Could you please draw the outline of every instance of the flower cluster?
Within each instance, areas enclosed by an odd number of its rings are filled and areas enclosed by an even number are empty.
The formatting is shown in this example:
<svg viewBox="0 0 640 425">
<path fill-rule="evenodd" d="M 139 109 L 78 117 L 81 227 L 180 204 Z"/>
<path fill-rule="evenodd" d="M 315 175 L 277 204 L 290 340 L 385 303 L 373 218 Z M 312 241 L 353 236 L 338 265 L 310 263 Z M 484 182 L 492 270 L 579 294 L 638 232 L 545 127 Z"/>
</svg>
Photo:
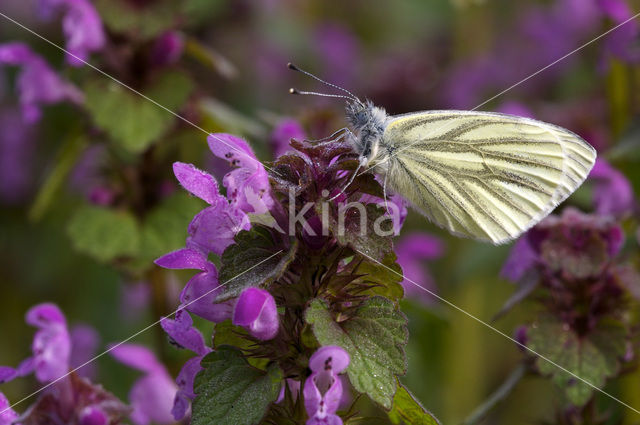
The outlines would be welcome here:
<svg viewBox="0 0 640 425">
<path fill-rule="evenodd" d="M 0 424 L 8 425 L 14 421 L 21 423 L 47 423 L 50 419 L 54 422 L 99 425 L 118 425 L 129 413 L 129 408 L 101 387 L 93 384 L 81 375 L 88 372 L 83 367 L 76 372 L 70 370 L 85 363 L 94 354 L 86 348 L 91 349 L 95 341 L 95 333 L 85 327 L 70 333 L 67 328 L 66 319 L 58 307 L 52 304 L 40 304 L 30 309 L 26 315 L 27 323 L 38 328 L 33 340 L 32 349 L 33 355 L 22 362 L 16 368 L 0 366 L 0 384 L 33 373 L 40 384 L 51 384 L 40 396 L 36 402 L 20 417 L 10 406 L 4 394 L 0 393 Z"/>
</svg>

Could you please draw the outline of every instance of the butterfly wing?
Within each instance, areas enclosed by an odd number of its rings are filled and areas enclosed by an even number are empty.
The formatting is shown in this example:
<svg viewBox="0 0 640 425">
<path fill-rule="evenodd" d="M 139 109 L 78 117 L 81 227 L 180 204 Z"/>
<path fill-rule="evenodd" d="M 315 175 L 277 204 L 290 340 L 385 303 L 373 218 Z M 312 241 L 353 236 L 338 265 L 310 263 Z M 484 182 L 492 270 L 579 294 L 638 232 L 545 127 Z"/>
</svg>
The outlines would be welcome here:
<svg viewBox="0 0 640 425">
<path fill-rule="evenodd" d="M 387 173 L 389 184 L 434 222 L 455 234 L 498 244 L 512 240 L 544 218 L 585 180 L 595 161 L 595 149 L 577 135 L 563 128 L 531 119 L 497 113 L 458 111 L 428 111 L 392 117 L 385 128 L 381 144 L 382 150 L 390 153 Z"/>
</svg>

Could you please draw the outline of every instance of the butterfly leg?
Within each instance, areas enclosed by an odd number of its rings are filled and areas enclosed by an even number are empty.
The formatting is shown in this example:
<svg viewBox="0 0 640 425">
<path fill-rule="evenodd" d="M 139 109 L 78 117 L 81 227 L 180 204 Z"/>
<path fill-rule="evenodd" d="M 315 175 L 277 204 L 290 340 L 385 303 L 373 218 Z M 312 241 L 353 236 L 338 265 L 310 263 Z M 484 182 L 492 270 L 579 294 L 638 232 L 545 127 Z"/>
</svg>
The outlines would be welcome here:
<svg viewBox="0 0 640 425">
<path fill-rule="evenodd" d="M 308 139 L 304 139 L 304 141 L 309 143 L 316 144 L 320 144 L 328 142 L 331 143 L 343 139 L 347 134 L 351 134 L 353 137 L 353 133 L 346 127 L 343 127 L 333 133 L 329 136 L 319 139 L 312 140 Z"/>
<path fill-rule="evenodd" d="M 329 200 L 330 202 L 334 200 L 340 196 L 340 195 L 344 194 L 346 190 L 351 184 L 358 175 L 358 172 L 362 166 L 366 164 L 367 158 L 362 157 L 364 158 L 361 158 L 358 165 L 356 169 L 352 174 L 347 184 L 335 195 L 331 198 Z"/>
</svg>

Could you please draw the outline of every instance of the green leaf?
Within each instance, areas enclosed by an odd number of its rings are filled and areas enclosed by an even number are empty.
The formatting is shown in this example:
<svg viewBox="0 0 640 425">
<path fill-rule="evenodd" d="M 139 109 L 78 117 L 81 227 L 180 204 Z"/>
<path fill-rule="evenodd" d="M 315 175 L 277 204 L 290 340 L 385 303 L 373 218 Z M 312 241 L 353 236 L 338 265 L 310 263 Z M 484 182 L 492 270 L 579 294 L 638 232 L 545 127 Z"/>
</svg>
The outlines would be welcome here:
<svg viewBox="0 0 640 425">
<path fill-rule="evenodd" d="M 269 228 L 259 225 L 254 225 L 250 231 L 241 231 L 235 238 L 235 244 L 230 245 L 222 254 L 219 281 L 224 284 L 223 289 L 216 301 L 223 301 L 237 296 L 246 288 L 250 286 L 266 286 L 280 277 L 295 257 L 297 246 L 296 240 L 289 248 L 280 241 L 276 241 L 273 234 Z"/>
<path fill-rule="evenodd" d="M 139 252 L 140 244 L 140 238 L 138 225 L 134 217 L 127 212 L 111 210 L 93 206 L 84 206 L 77 210 L 70 220 L 67 230 L 75 249 L 88 255 L 102 262 L 106 262 L 123 257 L 133 256 Z"/>
<path fill-rule="evenodd" d="M 529 348 L 598 388 L 602 388 L 607 378 L 614 376 L 619 368 L 619 360 L 624 354 L 626 350 L 626 331 L 620 324 L 612 322 L 603 322 L 587 335 L 582 337 L 577 335 L 558 321 L 552 318 L 545 317 L 528 330 L 527 335 Z M 544 359 L 537 357 L 536 364 L 541 373 L 551 375 L 553 380 L 559 387 L 564 389 L 569 401 L 576 406 L 583 406 L 592 396 L 593 388 L 580 380 Z"/>
<path fill-rule="evenodd" d="M 196 198 L 180 192 L 165 200 L 145 217 L 142 230 L 142 247 L 139 259 L 143 266 L 149 266 L 153 260 L 166 253 L 183 247 L 185 242 L 185 230 L 197 212 L 203 208 L 203 202 Z"/>
<path fill-rule="evenodd" d="M 399 381 L 398 388 L 394 397 L 392 410 L 388 414 L 390 421 L 395 425 L 440 425 L 439 421 L 429 412 L 414 397 Z"/>
<path fill-rule="evenodd" d="M 249 336 L 248 332 L 242 327 L 233 325 L 230 319 L 215 324 L 215 329 L 213 335 L 213 345 L 214 349 L 227 345 L 241 349 L 245 353 L 256 347 L 255 339 Z M 265 371 L 270 360 L 265 358 L 250 357 L 246 358 L 250 365 Z"/>
<path fill-rule="evenodd" d="M 403 272 L 397 261 L 396 263 L 397 258 L 394 252 L 388 252 L 381 261 L 382 265 L 371 261 L 365 258 L 353 271 L 353 273 L 365 275 L 358 280 L 367 284 L 374 285 L 367 293 L 384 296 L 396 302 L 404 296 L 404 290 L 401 284 Z"/>
<path fill-rule="evenodd" d="M 192 408 L 192 425 L 249 425 L 258 424 L 265 415 L 270 404 L 277 399 L 281 388 L 283 378 L 281 370 L 273 363 L 266 372 L 252 367 L 247 362 L 238 349 L 228 346 L 223 346 L 204 357 L 201 364 L 204 369 L 196 376 L 194 387 L 196 395 Z"/>
<path fill-rule="evenodd" d="M 314 335 L 321 345 L 339 345 L 349 352 L 351 359 L 347 372 L 351 383 L 356 390 L 367 395 L 386 409 L 390 409 L 396 389 L 396 376 L 406 372 L 407 363 L 404 348 L 408 339 L 407 319 L 390 300 L 382 297 L 373 297 L 362 304 L 351 318 L 339 324 L 335 322 L 324 301 L 317 299 L 313 300 L 306 312 L 306 321 L 312 326 Z"/>
<path fill-rule="evenodd" d="M 330 227 L 332 233 L 341 245 L 346 245 L 351 247 L 355 250 L 361 252 L 378 260 L 382 260 L 386 254 L 392 251 L 391 231 L 392 225 L 390 218 L 384 217 L 385 213 L 384 209 L 374 204 L 367 204 L 364 211 L 365 217 L 364 224 L 361 220 L 361 212 L 358 207 L 348 208 L 349 204 L 346 204 L 343 209 L 338 209 L 336 217 L 330 215 Z M 354 204 L 362 206 L 359 202 Z"/>
<path fill-rule="evenodd" d="M 167 111 L 116 83 L 105 79 L 96 79 L 89 82 L 85 87 L 86 105 L 96 125 L 105 131 L 110 137 L 115 145 L 130 153 L 140 153 L 161 136 L 174 124 L 175 117 Z M 192 83 L 184 74 L 177 72 L 166 72 L 159 75 L 143 93 L 151 99 L 170 110 L 175 112 L 182 106 L 187 99 L 192 89 Z"/>
</svg>

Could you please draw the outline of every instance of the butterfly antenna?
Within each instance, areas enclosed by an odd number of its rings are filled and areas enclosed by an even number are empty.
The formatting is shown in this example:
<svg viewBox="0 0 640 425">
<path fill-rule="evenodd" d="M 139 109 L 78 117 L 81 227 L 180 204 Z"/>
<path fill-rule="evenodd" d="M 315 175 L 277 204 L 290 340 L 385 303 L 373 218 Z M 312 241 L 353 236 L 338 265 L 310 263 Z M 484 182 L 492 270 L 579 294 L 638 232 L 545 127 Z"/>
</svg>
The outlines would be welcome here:
<svg viewBox="0 0 640 425">
<path fill-rule="evenodd" d="M 342 98 L 350 100 L 354 99 L 350 97 L 345 95 L 331 94 L 317 92 L 309 91 L 301 91 L 294 88 L 290 88 L 289 91 L 290 94 L 299 95 L 314 95 L 323 97 Z"/>
<path fill-rule="evenodd" d="M 326 81 L 309 72 L 302 69 L 291 63 L 288 63 L 287 66 L 290 69 L 304 74 L 326 85 L 334 88 L 348 94 L 350 96 L 325 95 L 331 97 L 342 97 L 350 99 L 362 104 L 358 97 L 348 90 L 335 84 Z M 295 89 L 291 89 L 290 92 L 293 94 L 314 94 L 319 95 L 319 93 L 311 92 L 299 92 Z"/>
</svg>

